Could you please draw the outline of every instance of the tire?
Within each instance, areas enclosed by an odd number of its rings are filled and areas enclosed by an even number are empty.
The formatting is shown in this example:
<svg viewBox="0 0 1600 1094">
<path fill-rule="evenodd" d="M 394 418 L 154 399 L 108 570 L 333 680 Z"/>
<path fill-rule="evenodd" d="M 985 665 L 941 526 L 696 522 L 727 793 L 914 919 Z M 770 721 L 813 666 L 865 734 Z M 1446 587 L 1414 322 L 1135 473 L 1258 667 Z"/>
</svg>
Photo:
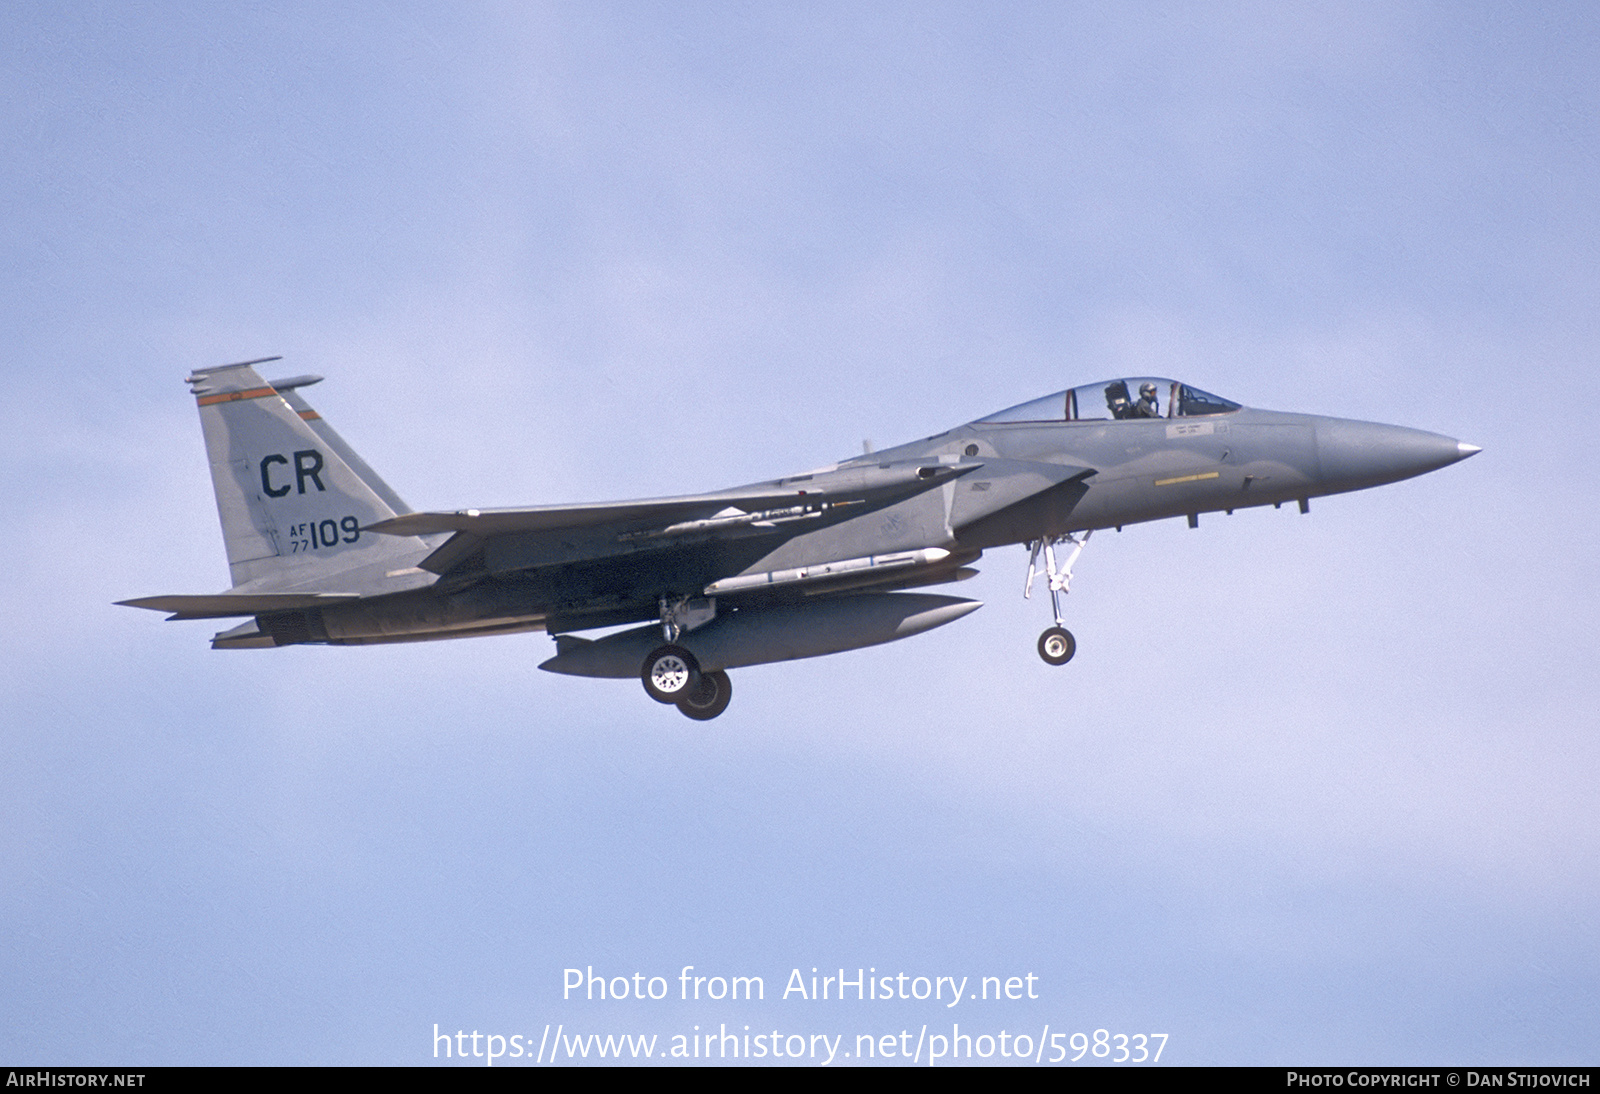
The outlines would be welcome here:
<svg viewBox="0 0 1600 1094">
<path fill-rule="evenodd" d="M 1076 646 L 1075 639 L 1068 630 L 1058 627 L 1051 627 L 1043 632 L 1039 639 L 1037 648 L 1040 657 L 1048 664 L 1057 666 L 1066 664 L 1074 657 Z"/>
<path fill-rule="evenodd" d="M 708 721 L 717 717 L 726 710 L 731 700 L 732 687 L 730 678 L 724 671 L 714 671 L 701 674 L 699 685 L 689 694 L 678 700 L 676 706 L 685 716 L 695 720 Z"/>
<path fill-rule="evenodd" d="M 647 693 L 656 701 L 666 704 L 674 704 L 698 688 L 701 678 L 698 662 L 690 651 L 675 645 L 665 645 L 656 649 L 645 658 L 641 668 L 641 679 Z"/>
</svg>

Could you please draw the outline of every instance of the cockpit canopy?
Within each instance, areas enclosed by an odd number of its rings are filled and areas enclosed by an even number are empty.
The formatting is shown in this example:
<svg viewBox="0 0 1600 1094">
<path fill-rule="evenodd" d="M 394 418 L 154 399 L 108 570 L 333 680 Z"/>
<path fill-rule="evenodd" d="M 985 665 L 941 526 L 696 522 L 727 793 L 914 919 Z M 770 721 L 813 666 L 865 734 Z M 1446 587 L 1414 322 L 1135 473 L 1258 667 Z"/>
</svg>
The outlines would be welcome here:
<svg viewBox="0 0 1600 1094">
<path fill-rule="evenodd" d="M 1146 418 L 1197 417 L 1229 413 L 1240 409 L 1240 405 L 1177 381 L 1150 377 L 1133 377 L 1094 383 L 1046 396 L 1004 410 L 979 420 L 980 424 L 1106 420 L 1136 420 Z"/>
</svg>

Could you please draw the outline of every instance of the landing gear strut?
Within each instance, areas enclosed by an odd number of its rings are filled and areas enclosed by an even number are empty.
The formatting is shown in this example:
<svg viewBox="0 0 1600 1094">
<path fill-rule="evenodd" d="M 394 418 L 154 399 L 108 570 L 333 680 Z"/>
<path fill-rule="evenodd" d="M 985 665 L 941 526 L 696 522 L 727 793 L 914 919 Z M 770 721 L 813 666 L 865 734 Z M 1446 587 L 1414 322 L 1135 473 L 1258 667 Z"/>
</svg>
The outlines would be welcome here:
<svg viewBox="0 0 1600 1094">
<path fill-rule="evenodd" d="M 1069 535 L 1032 541 L 1028 573 L 1024 591 L 1025 598 L 1030 598 L 1034 582 L 1039 573 L 1038 567 L 1039 555 L 1043 552 L 1056 625 L 1042 632 L 1037 646 L 1040 657 L 1050 665 L 1063 665 L 1073 658 L 1076 648 L 1075 638 L 1065 627 L 1059 595 L 1069 592 L 1072 570 L 1093 532 L 1085 530 L 1080 537 Z M 1053 547 L 1059 543 L 1069 543 L 1074 546 L 1063 567 L 1058 568 Z"/>
</svg>

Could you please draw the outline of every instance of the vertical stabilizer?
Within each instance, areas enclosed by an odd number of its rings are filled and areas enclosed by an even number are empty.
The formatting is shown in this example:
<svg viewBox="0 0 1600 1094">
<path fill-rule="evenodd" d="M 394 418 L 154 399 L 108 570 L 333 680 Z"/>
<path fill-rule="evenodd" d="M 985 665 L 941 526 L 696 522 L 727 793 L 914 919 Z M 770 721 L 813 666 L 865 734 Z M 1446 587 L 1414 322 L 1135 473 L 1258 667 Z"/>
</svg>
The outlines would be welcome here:
<svg viewBox="0 0 1600 1094">
<path fill-rule="evenodd" d="M 343 438 L 327 421 L 306 402 L 298 389 L 320 382 L 323 378 L 319 376 L 307 375 L 268 382 L 309 427 L 332 448 L 371 489 L 398 515 L 408 514 L 414 511 Z"/>
<path fill-rule="evenodd" d="M 358 568 L 414 555 L 423 548 L 419 539 L 378 535 L 362 529 L 403 512 L 378 492 L 345 458 L 350 448 L 329 428 L 319 431 L 252 367 L 262 360 L 196 371 L 188 380 L 197 400 L 234 587 L 274 588 L 328 583 L 327 579 Z"/>
</svg>

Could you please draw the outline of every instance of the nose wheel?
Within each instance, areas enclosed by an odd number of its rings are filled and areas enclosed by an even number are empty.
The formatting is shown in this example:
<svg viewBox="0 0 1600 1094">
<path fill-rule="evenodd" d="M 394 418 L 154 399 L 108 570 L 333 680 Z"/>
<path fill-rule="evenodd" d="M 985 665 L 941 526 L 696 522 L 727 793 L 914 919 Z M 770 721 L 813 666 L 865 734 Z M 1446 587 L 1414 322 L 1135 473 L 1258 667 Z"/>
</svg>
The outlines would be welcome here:
<svg viewBox="0 0 1600 1094">
<path fill-rule="evenodd" d="M 1069 592 L 1072 570 L 1093 532 L 1085 530 L 1080 537 L 1070 535 L 1049 539 L 1042 539 L 1032 542 L 1028 573 L 1024 591 L 1025 598 L 1030 598 L 1034 582 L 1040 574 L 1038 566 L 1041 552 L 1045 561 L 1044 574 L 1047 578 L 1056 624 L 1042 632 L 1037 645 L 1039 656 L 1048 664 L 1056 666 L 1063 665 L 1072 659 L 1076 650 L 1076 643 L 1072 633 L 1065 628 L 1060 598 L 1062 594 Z M 1074 546 L 1063 567 L 1057 567 L 1054 546 L 1059 543 L 1069 543 Z"/>
<path fill-rule="evenodd" d="M 1037 647 L 1040 656 L 1047 664 L 1060 666 L 1071 660 L 1075 653 L 1076 645 L 1075 640 L 1071 632 L 1061 627 L 1050 627 L 1040 635 Z"/>
</svg>

